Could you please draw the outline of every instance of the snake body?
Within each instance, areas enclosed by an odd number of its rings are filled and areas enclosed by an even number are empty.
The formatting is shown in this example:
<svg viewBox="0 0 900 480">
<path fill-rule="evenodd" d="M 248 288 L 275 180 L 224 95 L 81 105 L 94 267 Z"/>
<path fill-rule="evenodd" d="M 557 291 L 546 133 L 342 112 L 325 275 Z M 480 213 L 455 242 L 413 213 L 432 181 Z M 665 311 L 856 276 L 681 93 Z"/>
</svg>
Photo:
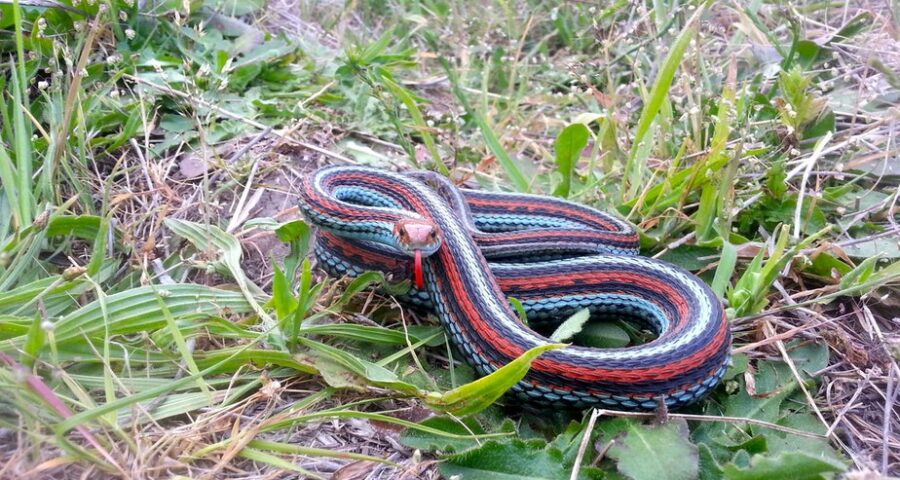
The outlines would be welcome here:
<svg viewBox="0 0 900 480">
<path fill-rule="evenodd" d="M 543 353 L 510 393 L 529 403 L 580 408 L 596 406 L 638 410 L 651 410 L 664 403 L 672 409 L 687 405 L 703 397 L 720 382 L 730 362 L 731 337 L 721 302 L 701 280 L 678 267 L 638 255 L 638 236 L 633 226 L 617 217 L 568 201 L 537 195 L 483 192 L 459 189 L 435 174 L 400 174 L 366 167 L 336 166 L 319 169 L 301 182 L 299 208 L 307 219 L 319 228 L 315 248 L 319 261 L 331 275 L 357 275 L 367 270 L 378 270 L 399 279 L 413 278 L 417 267 L 412 259 L 423 254 L 421 288 L 412 288 L 404 299 L 435 311 L 456 348 L 479 374 L 488 375 L 532 348 L 552 342 L 525 325 L 511 307 L 508 296 L 522 301 L 530 326 L 557 324 L 579 310 L 589 308 L 593 318 L 621 318 L 656 332 L 657 339 L 633 347 L 601 349 L 573 345 Z"/>
</svg>

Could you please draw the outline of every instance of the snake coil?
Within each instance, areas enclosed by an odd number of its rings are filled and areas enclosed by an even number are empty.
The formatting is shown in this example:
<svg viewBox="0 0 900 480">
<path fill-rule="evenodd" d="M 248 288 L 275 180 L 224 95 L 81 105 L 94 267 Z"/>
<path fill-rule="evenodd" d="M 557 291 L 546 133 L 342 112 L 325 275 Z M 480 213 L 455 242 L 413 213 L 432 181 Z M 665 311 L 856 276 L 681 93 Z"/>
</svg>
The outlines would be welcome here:
<svg viewBox="0 0 900 480">
<path fill-rule="evenodd" d="M 621 219 L 575 203 L 544 196 L 504 193 L 491 193 L 459 189 L 441 176 L 425 173 L 399 174 L 366 167 L 336 166 L 319 169 L 301 182 L 299 206 L 305 217 L 320 229 L 315 248 L 319 262 L 332 276 L 357 275 L 367 270 L 378 270 L 398 278 L 413 278 L 416 272 L 422 274 L 421 288 L 414 287 L 403 300 L 435 311 L 454 345 L 481 376 L 491 373 L 531 348 L 552 342 L 519 321 L 507 298 L 520 299 L 531 326 L 550 326 L 587 307 L 594 318 L 622 318 L 657 333 L 657 339 L 633 347 L 605 349 L 571 346 L 543 353 L 511 393 L 529 403 L 580 408 L 597 406 L 650 411 L 663 401 L 670 409 L 687 405 L 703 397 L 720 382 L 730 362 L 731 337 L 722 304 L 706 284 L 683 269 L 658 260 L 638 256 L 638 237 L 634 227 Z"/>
</svg>

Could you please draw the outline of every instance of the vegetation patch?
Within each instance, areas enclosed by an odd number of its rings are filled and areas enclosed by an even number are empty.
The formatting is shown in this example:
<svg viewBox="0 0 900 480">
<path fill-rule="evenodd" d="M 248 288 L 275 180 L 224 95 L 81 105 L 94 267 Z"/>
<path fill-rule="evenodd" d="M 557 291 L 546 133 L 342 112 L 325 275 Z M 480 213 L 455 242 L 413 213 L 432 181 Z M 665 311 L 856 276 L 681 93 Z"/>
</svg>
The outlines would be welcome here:
<svg viewBox="0 0 900 480">
<path fill-rule="evenodd" d="M 890 2 L 548 2 L 209 0 L 12 1 L 0 1 L 0 392 L 0 478 L 248 478 L 676 479 L 863 478 L 900 475 L 900 301 L 900 229 L 897 206 L 900 174 L 900 9 Z M 296 184 L 318 166 L 350 162 L 393 170 L 430 169 L 472 188 L 551 194 L 620 214 L 640 227 L 642 254 L 664 259 L 699 275 L 725 301 L 734 338 L 734 360 L 724 382 L 701 403 L 673 413 L 534 410 L 502 395 L 544 350 L 533 350 L 489 377 L 476 379 L 434 318 L 396 303 L 412 280 L 373 273 L 333 280 L 315 267 L 310 226 L 298 217 Z M 648 333 L 625 322 L 594 322 L 579 311 L 552 335 L 555 340 L 616 348 L 649 340 Z"/>
</svg>

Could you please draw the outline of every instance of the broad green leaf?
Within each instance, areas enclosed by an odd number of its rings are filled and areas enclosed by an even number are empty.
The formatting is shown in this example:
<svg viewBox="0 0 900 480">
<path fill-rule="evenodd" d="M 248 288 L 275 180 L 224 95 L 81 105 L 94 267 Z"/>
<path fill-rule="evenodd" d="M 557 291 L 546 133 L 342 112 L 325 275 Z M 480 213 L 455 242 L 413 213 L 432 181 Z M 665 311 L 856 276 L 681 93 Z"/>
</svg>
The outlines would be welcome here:
<svg viewBox="0 0 900 480">
<path fill-rule="evenodd" d="M 815 63 L 819 56 L 821 48 L 816 42 L 808 40 L 801 40 L 796 43 L 795 48 L 799 63 L 801 65 L 805 68 L 810 68 Z"/>
<path fill-rule="evenodd" d="M 727 371 L 723 379 L 728 380 L 735 378 L 737 376 L 742 374 L 748 370 L 749 366 L 749 358 L 747 354 L 743 353 L 739 353 L 732 356 L 732 364 Z"/>
<path fill-rule="evenodd" d="M 876 256 L 888 258 L 895 260 L 900 259 L 900 246 L 895 238 L 890 237 L 874 238 L 872 240 L 843 247 L 844 252 L 851 257 L 859 259 L 865 259 Z"/>
<path fill-rule="evenodd" d="M 828 366 L 829 358 L 829 351 L 827 345 L 822 343 L 792 341 L 786 344 L 786 349 L 791 359 L 801 376 L 805 380 Z M 782 388 L 795 381 L 795 377 L 789 366 L 783 361 L 768 360 L 757 362 L 756 388 L 758 396 L 765 396 Z"/>
<path fill-rule="evenodd" d="M 583 308 L 571 316 L 557 327 L 553 334 L 549 337 L 551 341 L 558 342 L 566 342 L 582 331 L 583 326 L 590 318 L 590 310 L 587 308 Z"/>
<path fill-rule="evenodd" d="M 562 463 L 562 455 L 559 450 L 547 447 L 545 442 L 538 440 L 525 441 L 514 439 L 506 443 L 488 442 L 479 448 L 447 457 L 439 467 L 441 474 L 447 478 L 458 475 L 461 479 L 495 480 L 557 480 L 568 479 L 572 469 Z M 584 474 L 578 478 L 587 478 Z"/>
<path fill-rule="evenodd" d="M 360 50 L 358 61 L 363 65 L 367 65 L 373 63 L 376 59 L 378 57 L 382 55 L 390 44 L 392 39 L 394 38 L 394 28 L 388 28 L 376 41 L 367 45 Z"/>
<path fill-rule="evenodd" d="M 308 255 L 312 231 L 308 224 L 301 220 L 295 220 L 284 223 L 277 227 L 276 232 L 277 237 L 282 241 L 290 245 L 291 253 L 284 261 L 285 276 L 289 279 L 293 279 L 299 266 L 301 261 Z"/>
<path fill-rule="evenodd" d="M 574 339 L 577 344 L 597 348 L 620 348 L 626 346 L 632 341 L 627 331 L 615 323 L 606 321 L 600 322 L 590 322 L 584 326 L 580 332 L 575 335 Z"/>
<path fill-rule="evenodd" d="M 394 463 L 378 457 L 356 453 L 329 449 L 307 447 L 290 443 L 275 442 L 271 441 L 257 439 L 249 442 L 247 446 L 251 448 L 295 455 L 301 455 L 332 458 L 367 461 L 394 465 Z"/>
<path fill-rule="evenodd" d="M 555 143 L 556 155 L 556 161 L 558 170 L 562 177 L 562 181 L 553 193 L 556 196 L 568 198 L 571 186 L 571 182 L 575 167 L 583 149 L 587 146 L 590 135 L 588 128 L 582 123 L 573 123 L 565 128 L 558 136 Z"/>
<path fill-rule="evenodd" d="M 93 240 L 93 245 L 90 263 L 87 265 L 86 274 L 92 277 L 97 277 L 103 266 L 107 255 L 107 251 L 110 229 L 109 221 L 105 218 L 101 218 L 98 227 L 97 231 Z"/>
<path fill-rule="evenodd" d="M 120 425 L 128 425 L 136 422 L 143 423 L 165 419 L 221 404 L 229 395 L 235 393 L 224 390 L 209 392 L 169 393 L 162 402 L 151 411 L 146 408 L 156 403 L 156 398 L 143 403 L 142 408 L 124 410 L 120 411 L 117 420 Z"/>
<path fill-rule="evenodd" d="M 632 421 L 627 422 L 624 435 L 618 438 L 608 452 L 608 456 L 617 461 L 618 470 L 633 480 L 655 480 L 663 478 L 673 480 L 689 480 L 697 477 L 699 469 L 698 447 L 690 441 L 687 423 L 682 419 L 670 419 L 667 423 L 660 425 L 647 425 Z"/>
<path fill-rule="evenodd" d="M 83 239 L 93 240 L 97 237 L 101 227 L 102 217 L 91 215 L 60 215 L 55 217 L 48 223 L 47 230 L 47 236 L 52 237 L 66 235 L 70 234 Z"/>
<path fill-rule="evenodd" d="M 717 461 L 710 447 L 706 443 L 701 443 L 698 445 L 699 453 L 699 467 L 698 478 L 701 480 L 718 480 L 722 478 L 723 469 L 722 468 Z"/>
<path fill-rule="evenodd" d="M 15 221 L 21 228 L 23 222 L 21 219 L 21 208 L 18 204 L 17 184 L 15 168 L 13 161 L 9 154 L 5 145 L 0 144 L 0 182 L 3 186 L 3 190 L 6 197 Z"/>
<path fill-rule="evenodd" d="M 441 416 L 425 419 L 419 424 L 427 427 L 459 435 L 461 437 L 449 437 L 436 435 L 430 432 L 421 430 L 406 430 L 401 434 L 400 442 L 406 446 L 424 451 L 439 451 L 445 453 L 461 452 L 480 445 L 475 438 L 465 438 L 466 435 L 477 434 L 485 434 L 483 427 L 473 418 L 459 419 Z"/>
<path fill-rule="evenodd" d="M 802 136 L 803 140 L 814 139 L 820 137 L 826 134 L 835 132 L 836 119 L 834 113 L 829 109 L 827 109 L 820 114 L 803 129 Z"/>
<path fill-rule="evenodd" d="M 27 82 L 24 64 L 25 60 L 22 54 L 23 45 L 17 41 L 19 63 L 14 70 L 19 75 L 10 75 L 10 82 L 12 87 L 9 99 L 12 103 L 13 141 L 13 151 L 15 155 L 17 181 L 17 191 L 20 225 L 28 225 L 36 218 L 38 208 L 35 201 L 32 185 L 34 165 L 37 163 L 33 155 L 31 122 L 25 120 L 25 112 L 30 111 L 28 98 L 23 93 L 23 88 L 27 90 Z M 21 34 L 21 24 L 17 24 L 17 36 Z M 13 62 L 9 60 L 11 68 Z"/>
<path fill-rule="evenodd" d="M 792 382 L 783 387 L 776 393 L 763 397 L 751 397 L 743 388 L 737 393 L 728 397 L 724 415 L 751 418 L 771 422 L 777 421 L 780 416 L 780 407 L 785 398 L 791 394 L 797 387 L 796 382 Z"/>
<path fill-rule="evenodd" d="M 844 275 L 853 269 L 852 267 L 828 252 L 820 252 L 813 257 L 810 266 L 803 271 L 827 278 Z"/>
<path fill-rule="evenodd" d="M 425 400 L 431 407 L 461 416 L 477 413 L 492 404 L 524 377 L 530 368 L 531 364 L 538 356 L 547 351 L 564 347 L 564 344 L 547 344 L 532 348 L 508 364 L 495 371 L 491 374 L 442 394 L 432 392 L 426 396 Z"/>
<path fill-rule="evenodd" d="M 713 257 L 718 253 L 717 249 L 709 246 L 689 245 L 682 245 L 668 251 L 659 257 L 659 259 L 679 266 L 690 271 L 696 271 L 707 268 L 711 262 Z"/>
<path fill-rule="evenodd" d="M 306 319 L 308 313 L 319 296 L 320 292 L 325 287 L 325 281 L 313 286 L 312 266 L 309 258 L 304 258 L 302 263 L 299 288 L 298 286 L 299 294 L 297 301 L 297 305 L 292 314 L 288 316 L 280 323 L 283 334 L 287 336 L 290 349 L 293 351 L 296 344 L 302 322 Z"/>
<path fill-rule="evenodd" d="M 199 375 L 199 369 L 196 364 L 195 359 L 174 319 L 162 298 L 157 297 L 157 303 L 161 312 L 165 319 L 167 329 L 173 339 L 176 346 L 177 350 L 181 356 L 181 360 L 191 374 L 198 376 L 197 385 L 205 394 L 209 395 L 210 391 L 207 385 Z M 105 296 L 100 298 L 105 301 Z M 108 352 L 106 356 L 108 360 Z"/>
<path fill-rule="evenodd" d="M 842 472 L 846 470 L 845 465 L 830 458 L 804 452 L 789 452 L 775 456 L 755 455 L 751 458 L 749 467 L 739 467 L 734 464 L 730 463 L 723 466 L 724 478 L 728 480 L 774 480 L 778 479 L 791 480 L 804 480 L 823 479 L 825 474 Z"/>
</svg>

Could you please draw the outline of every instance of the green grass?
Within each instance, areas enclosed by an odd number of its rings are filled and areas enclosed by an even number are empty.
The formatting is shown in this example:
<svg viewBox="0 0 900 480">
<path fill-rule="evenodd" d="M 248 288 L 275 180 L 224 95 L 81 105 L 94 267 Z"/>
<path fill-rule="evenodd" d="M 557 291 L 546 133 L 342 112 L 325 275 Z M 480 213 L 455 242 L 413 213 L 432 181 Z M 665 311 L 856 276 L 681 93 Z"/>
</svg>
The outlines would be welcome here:
<svg viewBox="0 0 900 480">
<path fill-rule="evenodd" d="M 399 472 L 472 478 L 659 478 L 658 465 L 672 478 L 829 478 L 854 469 L 898 475 L 897 423 L 890 413 L 897 380 L 898 239 L 898 48 L 896 19 L 882 6 L 796 1 L 785 3 L 614 2 L 600 7 L 588 3 L 423 1 L 299 2 L 161 1 L 153 11 L 138 12 L 132 1 L 114 0 L 103 5 L 80 1 L 73 10 L 0 3 L 0 86 L 0 477 L 160 476 L 156 464 L 183 478 L 294 474 L 317 479 L 358 469 L 373 478 L 396 478 Z M 393 169 L 426 168 L 482 188 L 556 195 L 617 212 L 640 226 L 643 252 L 693 270 L 726 301 L 735 339 L 735 364 L 710 398 L 664 422 L 612 412 L 521 412 L 500 397 L 540 352 L 533 352 L 485 380 L 460 363 L 437 322 L 396 305 L 388 293 L 403 291 L 408 281 L 372 273 L 353 279 L 328 279 L 310 263 L 310 229 L 292 209 L 296 180 L 319 164 L 348 161 Z M 644 335 L 630 325 L 587 323 L 599 342 L 626 342 Z M 588 338 L 584 318 L 574 318 L 560 337 Z"/>
</svg>

